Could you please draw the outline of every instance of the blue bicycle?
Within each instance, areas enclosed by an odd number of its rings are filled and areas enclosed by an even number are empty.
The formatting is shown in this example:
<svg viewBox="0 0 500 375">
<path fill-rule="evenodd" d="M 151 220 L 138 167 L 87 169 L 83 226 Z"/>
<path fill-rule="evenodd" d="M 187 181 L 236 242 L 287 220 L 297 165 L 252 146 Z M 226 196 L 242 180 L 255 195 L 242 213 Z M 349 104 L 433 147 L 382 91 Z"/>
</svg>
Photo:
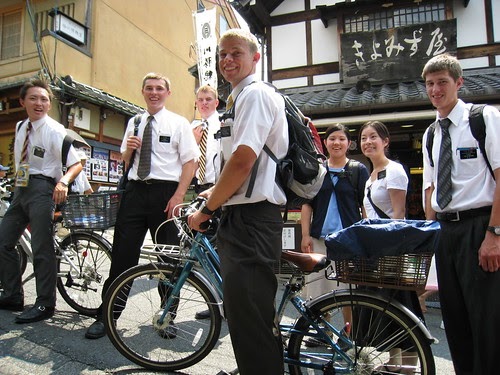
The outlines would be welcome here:
<svg viewBox="0 0 500 375">
<path fill-rule="evenodd" d="M 104 300 L 103 311 L 108 337 L 120 353 L 133 362 L 148 369 L 164 371 L 174 371 L 192 366 L 208 355 L 218 340 L 224 315 L 221 277 L 219 271 L 219 256 L 205 234 L 192 232 L 186 222 L 185 216 L 197 209 L 199 200 L 182 207 L 182 213 L 173 220 L 180 230 L 181 248 L 159 245 L 146 249 L 152 254 L 170 258 L 169 262 L 142 264 L 127 270 L 113 282 Z M 282 259 L 292 263 L 294 271 L 285 285 L 278 310 L 283 341 L 285 363 L 290 374 L 386 374 L 395 373 L 435 375 L 435 364 L 430 345 L 434 340 L 423 323 L 405 307 L 367 290 L 354 289 L 334 291 L 310 300 L 303 299 L 300 294 L 305 284 L 303 275 L 329 268 L 329 262 L 324 255 L 283 251 Z M 397 365 L 389 365 L 396 349 L 404 360 Z M 196 320 L 195 313 L 209 310 L 209 319 Z"/>
</svg>

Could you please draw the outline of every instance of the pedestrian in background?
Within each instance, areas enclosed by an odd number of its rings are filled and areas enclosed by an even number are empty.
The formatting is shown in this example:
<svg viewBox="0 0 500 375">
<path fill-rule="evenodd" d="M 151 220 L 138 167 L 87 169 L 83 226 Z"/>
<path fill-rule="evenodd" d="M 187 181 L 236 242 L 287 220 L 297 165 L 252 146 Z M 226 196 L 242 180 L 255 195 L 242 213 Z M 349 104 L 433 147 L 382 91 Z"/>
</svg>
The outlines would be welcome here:
<svg viewBox="0 0 500 375">
<path fill-rule="evenodd" d="M 37 298 L 34 305 L 16 317 L 15 323 L 29 323 L 47 319 L 53 316 L 56 304 L 56 284 L 57 274 L 52 221 L 56 204 L 60 204 L 66 201 L 69 185 L 76 177 L 82 169 L 76 150 L 71 146 L 68 153 L 67 162 L 69 166 L 63 176 L 62 153 L 63 141 L 66 134 L 64 126 L 48 116 L 52 100 L 52 93 L 48 83 L 38 79 L 34 79 L 24 84 L 20 91 L 20 103 L 27 113 L 28 119 L 17 124 L 14 147 L 16 175 L 14 198 L 0 225 L 0 280 L 4 290 L 0 297 L 0 309 L 16 311 L 22 311 L 24 307 L 24 296 L 19 255 L 15 247 L 23 231 L 30 225 L 33 255 L 33 264 L 36 283 Z"/>
<path fill-rule="evenodd" d="M 423 152 L 423 183 L 426 218 L 430 220 L 438 220 L 441 226 L 441 236 L 435 258 L 436 262 L 441 310 L 456 375 L 472 374 L 491 375 L 498 374 L 498 349 L 500 345 L 500 300 L 498 296 L 500 289 L 500 190 L 498 182 L 500 178 L 500 112 L 492 106 L 485 106 L 482 113 L 486 134 L 485 143 L 486 155 L 483 155 L 470 129 L 469 116 L 471 106 L 458 98 L 458 93 L 464 82 L 461 65 L 456 58 L 446 53 L 430 59 L 423 68 L 422 76 L 425 81 L 428 97 L 437 111 L 432 151 L 433 167 L 427 151 Z M 423 137 L 423 150 L 427 150 L 427 129 Z M 492 172 L 488 168 L 485 157 L 489 160 Z"/>
<path fill-rule="evenodd" d="M 115 227 L 112 251 L 112 259 L 109 278 L 105 281 L 102 293 L 103 298 L 110 285 L 121 273 L 138 264 L 141 248 L 148 230 L 153 239 L 162 244 L 179 245 L 178 230 L 173 222 L 169 222 L 162 226 L 155 237 L 158 227 L 166 220 L 172 217 L 175 207 L 184 202 L 184 197 L 194 175 L 199 152 L 194 136 L 187 119 L 166 109 L 164 105 L 171 93 L 171 87 L 169 79 L 157 73 L 149 73 L 144 78 L 142 84 L 142 94 L 148 110 L 141 117 L 137 135 L 134 135 L 134 118 L 129 121 L 121 147 L 122 155 L 126 165 L 133 163 L 128 175 L 129 180 L 122 198 Z M 105 336 L 105 329 L 100 312 L 95 322 L 88 329 L 84 337 L 91 339 L 96 339 Z M 178 332 L 174 321 L 164 329 L 159 331 L 159 334 L 169 338 L 175 338 Z M 135 150 L 135 158 L 130 160 Z"/>
<path fill-rule="evenodd" d="M 219 64 L 220 72 L 233 88 L 226 109 L 231 110 L 234 102 L 234 119 L 228 119 L 221 126 L 221 134 L 224 127 L 226 137 L 221 138 L 221 144 L 224 166 L 214 187 L 203 193 L 208 199 L 204 207 L 189 217 L 188 221 L 191 228 L 199 230 L 200 224 L 208 220 L 216 209 L 222 206 L 222 214 L 217 234 L 217 248 L 220 256 L 225 310 L 232 343 L 240 375 L 275 375 L 284 373 L 283 348 L 275 306 L 277 287 L 274 265 L 279 261 L 281 253 L 281 240 L 283 224 L 280 206 L 286 203 L 285 193 L 276 182 L 276 164 L 263 149 L 266 144 L 278 159 L 283 158 L 288 150 L 288 131 L 283 98 L 271 87 L 257 80 L 256 65 L 260 59 L 257 40 L 250 32 L 239 29 L 232 29 L 225 32 L 219 39 Z M 258 163 L 253 192 L 246 196 L 254 163 Z"/>
</svg>

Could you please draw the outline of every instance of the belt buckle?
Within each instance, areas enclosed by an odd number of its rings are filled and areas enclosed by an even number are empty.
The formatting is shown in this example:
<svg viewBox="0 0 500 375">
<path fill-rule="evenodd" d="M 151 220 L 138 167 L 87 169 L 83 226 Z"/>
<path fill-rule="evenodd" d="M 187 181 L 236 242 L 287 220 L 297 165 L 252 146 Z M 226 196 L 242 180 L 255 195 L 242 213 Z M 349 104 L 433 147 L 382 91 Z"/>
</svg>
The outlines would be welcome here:
<svg viewBox="0 0 500 375">
<path fill-rule="evenodd" d="M 144 183 L 148 185 L 152 185 L 153 183 L 151 179 L 147 179 L 149 180 L 143 180 Z"/>
<path fill-rule="evenodd" d="M 455 212 L 454 213 L 454 218 L 450 218 L 449 222 L 450 221 L 460 221 L 460 213 L 461 212 L 457 211 Z"/>
</svg>

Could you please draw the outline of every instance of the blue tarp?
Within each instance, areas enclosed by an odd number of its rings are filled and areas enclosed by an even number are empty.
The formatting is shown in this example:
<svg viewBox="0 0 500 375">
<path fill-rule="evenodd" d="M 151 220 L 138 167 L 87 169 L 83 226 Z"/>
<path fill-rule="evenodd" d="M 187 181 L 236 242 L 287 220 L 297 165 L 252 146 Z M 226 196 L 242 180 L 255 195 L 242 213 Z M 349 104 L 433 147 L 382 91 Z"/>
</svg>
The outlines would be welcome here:
<svg viewBox="0 0 500 375">
<path fill-rule="evenodd" d="M 434 253 L 439 237 L 440 225 L 437 221 L 414 220 L 371 219 L 364 219 L 350 226 L 327 236 L 325 240 L 328 258 L 334 260 L 345 260 L 362 257 L 363 258 L 374 259 L 384 256 L 392 256 L 411 253 Z"/>
</svg>

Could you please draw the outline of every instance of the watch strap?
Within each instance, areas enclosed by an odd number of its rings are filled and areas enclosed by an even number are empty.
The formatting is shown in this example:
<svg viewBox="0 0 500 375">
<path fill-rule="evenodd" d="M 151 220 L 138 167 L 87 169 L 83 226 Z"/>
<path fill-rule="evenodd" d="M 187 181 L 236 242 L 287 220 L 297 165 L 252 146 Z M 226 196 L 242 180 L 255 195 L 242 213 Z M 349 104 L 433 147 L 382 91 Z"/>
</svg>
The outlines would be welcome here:
<svg viewBox="0 0 500 375">
<path fill-rule="evenodd" d="M 201 210 L 201 213 L 212 216 L 214 212 L 214 211 L 211 210 L 205 205 L 204 204 Z"/>
</svg>

